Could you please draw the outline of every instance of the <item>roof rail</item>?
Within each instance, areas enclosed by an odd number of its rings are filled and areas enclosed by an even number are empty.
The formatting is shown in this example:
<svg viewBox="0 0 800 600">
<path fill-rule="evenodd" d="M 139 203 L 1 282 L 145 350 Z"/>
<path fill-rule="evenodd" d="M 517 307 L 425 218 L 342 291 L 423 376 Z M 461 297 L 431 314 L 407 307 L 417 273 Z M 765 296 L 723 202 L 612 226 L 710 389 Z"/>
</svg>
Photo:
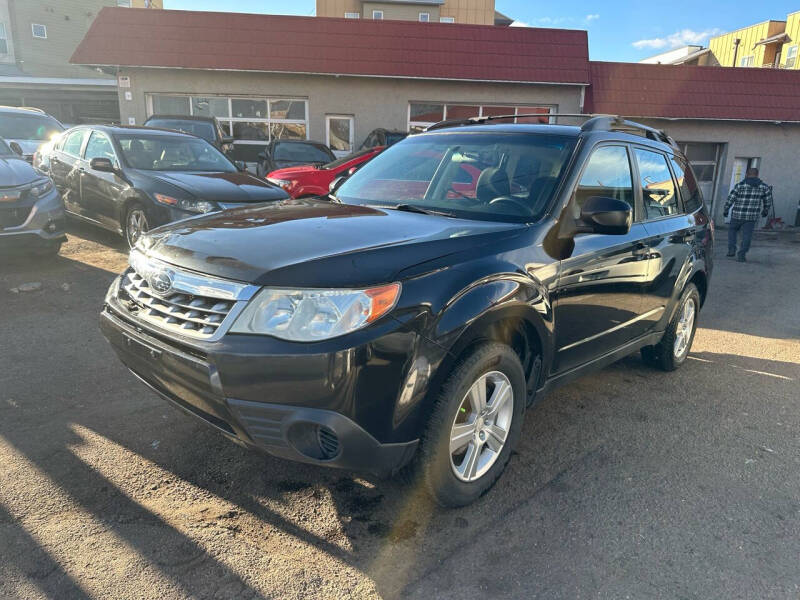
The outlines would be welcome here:
<svg viewBox="0 0 800 600">
<path fill-rule="evenodd" d="M 678 148 L 676 142 L 668 135 L 663 130 L 659 130 L 633 121 L 627 120 L 620 116 L 608 115 L 603 115 L 591 118 L 582 125 L 581 130 L 586 132 L 595 131 L 618 131 L 642 136 L 657 141 L 664 143 L 674 148 Z"/>
<path fill-rule="evenodd" d="M 491 121 L 518 118 L 525 118 L 546 117 L 551 118 L 566 117 L 587 118 L 593 115 L 574 113 L 527 113 L 525 114 L 516 114 L 498 115 L 476 116 L 463 119 L 445 120 L 436 123 L 427 127 L 425 131 L 433 131 L 446 128 L 463 126 L 484 124 Z"/>
</svg>

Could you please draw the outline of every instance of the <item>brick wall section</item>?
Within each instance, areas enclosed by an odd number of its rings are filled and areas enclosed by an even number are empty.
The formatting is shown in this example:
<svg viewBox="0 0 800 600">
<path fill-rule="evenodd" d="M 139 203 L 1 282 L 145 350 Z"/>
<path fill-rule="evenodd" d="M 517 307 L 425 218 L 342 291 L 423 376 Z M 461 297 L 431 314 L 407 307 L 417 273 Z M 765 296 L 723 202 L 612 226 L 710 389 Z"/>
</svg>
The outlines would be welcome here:
<svg viewBox="0 0 800 600">
<path fill-rule="evenodd" d="M 392 21 L 384 21 L 185 11 L 105 8 L 100 13 L 70 60 L 76 64 L 133 66 L 386 76 L 462 80 L 561 83 L 589 83 L 587 32 L 580 31 Z"/>
<path fill-rule="evenodd" d="M 617 114 L 633 117 L 667 117 L 691 119 L 723 119 L 769 121 L 800 121 L 800 72 L 786 70 L 639 64 L 628 63 L 591 62 L 591 86 L 587 89 L 586 112 Z"/>
</svg>

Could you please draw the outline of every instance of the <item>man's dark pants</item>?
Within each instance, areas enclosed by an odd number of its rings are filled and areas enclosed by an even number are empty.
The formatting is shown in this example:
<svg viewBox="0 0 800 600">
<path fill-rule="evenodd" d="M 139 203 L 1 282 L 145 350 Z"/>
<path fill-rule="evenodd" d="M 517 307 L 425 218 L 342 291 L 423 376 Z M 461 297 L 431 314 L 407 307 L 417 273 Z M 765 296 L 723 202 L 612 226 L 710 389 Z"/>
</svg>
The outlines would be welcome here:
<svg viewBox="0 0 800 600">
<path fill-rule="evenodd" d="M 739 257 L 744 258 L 750 247 L 754 229 L 756 224 L 756 220 L 746 220 L 732 219 L 729 225 L 728 234 L 728 254 L 732 254 L 736 253 L 737 235 L 740 229 L 742 233 L 742 243 L 738 255 Z"/>
</svg>

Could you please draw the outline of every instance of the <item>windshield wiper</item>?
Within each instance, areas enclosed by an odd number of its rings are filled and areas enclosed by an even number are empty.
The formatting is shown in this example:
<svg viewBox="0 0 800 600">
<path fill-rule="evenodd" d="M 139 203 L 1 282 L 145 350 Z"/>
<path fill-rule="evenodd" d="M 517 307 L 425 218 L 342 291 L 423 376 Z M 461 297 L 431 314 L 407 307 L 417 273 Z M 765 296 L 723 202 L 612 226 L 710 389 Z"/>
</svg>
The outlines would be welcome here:
<svg viewBox="0 0 800 600">
<path fill-rule="evenodd" d="M 446 216 L 444 217 L 456 218 L 455 214 L 449 212 L 427 209 L 411 204 L 399 204 L 391 207 L 387 207 L 395 210 L 416 213 L 429 215 Z"/>
</svg>

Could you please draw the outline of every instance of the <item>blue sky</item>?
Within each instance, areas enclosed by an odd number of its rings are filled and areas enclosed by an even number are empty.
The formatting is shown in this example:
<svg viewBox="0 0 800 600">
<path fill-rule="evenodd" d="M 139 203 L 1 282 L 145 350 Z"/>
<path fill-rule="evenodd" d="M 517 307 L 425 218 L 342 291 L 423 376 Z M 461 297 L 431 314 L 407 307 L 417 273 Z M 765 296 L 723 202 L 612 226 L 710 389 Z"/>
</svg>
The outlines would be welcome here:
<svg viewBox="0 0 800 600">
<path fill-rule="evenodd" d="M 593 60 L 635 61 L 671 48 L 689 44 L 706 44 L 710 36 L 770 19 L 783 20 L 788 13 L 800 10 L 800 1 L 763 0 L 754 3 L 706 2 L 695 0 L 672 0 L 666 3 L 621 1 L 591 2 L 575 0 L 562 0 L 556 3 L 535 3 L 528 0 L 496 0 L 496 9 L 523 24 L 536 27 L 552 27 L 585 29 L 589 31 L 590 55 Z M 164 0 L 165 8 L 201 10 L 235 10 L 239 12 L 261 12 L 302 15 L 314 15 L 315 0 L 235 0 L 236 8 L 231 8 L 228 3 L 218 0 Z"/>
</svg>

